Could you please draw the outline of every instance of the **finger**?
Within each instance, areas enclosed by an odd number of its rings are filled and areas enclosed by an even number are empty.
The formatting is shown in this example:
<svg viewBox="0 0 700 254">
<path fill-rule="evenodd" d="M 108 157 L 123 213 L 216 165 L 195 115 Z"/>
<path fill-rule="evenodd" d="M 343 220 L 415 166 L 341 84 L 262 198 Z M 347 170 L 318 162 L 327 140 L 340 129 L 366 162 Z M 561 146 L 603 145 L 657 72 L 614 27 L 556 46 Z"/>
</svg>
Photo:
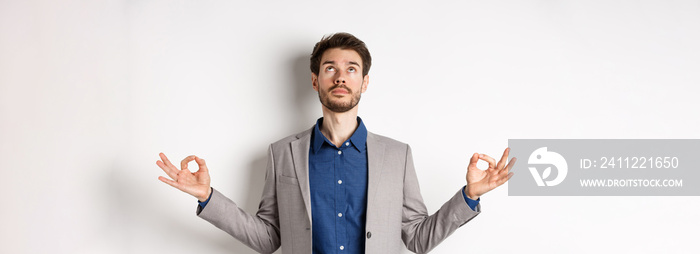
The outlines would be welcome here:
<svg viewBox="0 0 700 254">
<path fill-rule="evenodd" d="M 502 185 L 510 179 L 513 175 L 513 173 L 512 172 L 505 175 L 499 176 L 499 177 L 496 181 L 496 186 L 500 186 Z"/>
<path fill-rule="evenodd" d="M 502 156 L 497 165 L 497 169 L 503 169 L 506 164 L 509 154 L 509 148 L 506 148 Z"/>
<path fill-rule="evenodd" d="M 514 164 L 515 166 L 515 161 L 518 160 L 514 157 L 515 158 L 511 159 L 509 163 L 503 169 L 495 171 L 497 172 L 496 174 L 499 178 L 499 179 L 506 176 L 510 171 L 511 167 L 512 169 Z"/>
<path fill-rule="evenodd" d="M 503 181 L 499 184 L 501 185 L 508 181 L 508 180 L 515 174 L 511 172 L 511 174 L 510 172 L 507 176 L 500 180 Z"/>
<path fill-rule="evenodd" d="M 197 156 L 193 155 L 189 155 L 191 156 L 188 156 L 181 161 L 181 170 L 187 170 L 188 168 L 188 166 L 187 166 L 190 161 L 195 160 L 193 159 Z"/>
<path fill-rule="evenodd" d="M 508 172 L 511 170 L 517 160 L 517 158 L 513 157 L 515 158 L 512 158 L 508 164 L 503 170 L 503 171 Z"/>
<path fill-rule="evenodd" d="M 208 172 L 208 167 L 207 167 L 204 159 L 195 156 L 195 160 L 198 165 L 198 172 Z"/>
<path fill-rule="evenodd" d="M 481 154 L 479 158 L 484 161 L 488 162 L 489 166 L 489 168 L 495 168 L 496 164 L 496 163 L 495 159 L 485 154 Z"/>
<path fill-rule="evenodd" d="M 159 176 L 158 179 L 163 182 L 177 189 L 180 189 L 181 191 L 180 185 L 176 182 L 166 178 L 162 176 Z"/>
<path fill-rule="evenodd" d="M 168 156 L 167 158 L 164 153 L 160 153 L 160 159 L 164 161 L 162 162 L 167 166 L 173 170 L 175 170 L 177 172 L 179 169 L 168 160 Z"/>
<path fill-rule="evenodd" d="M 474 153 L 470 160 L 469 167 L 476 167 L 476 165 L 479 159 L 479 155 L 478 153 Z"/>
<path fill-rule="evenodd" d="M 177 177 L 177 172 L 171 168 L 166 166 L 163 162 L 159 160 L 156 163 L 171 179 L 176 180 L 177 180 L 176 175 Z"/>
</svg>

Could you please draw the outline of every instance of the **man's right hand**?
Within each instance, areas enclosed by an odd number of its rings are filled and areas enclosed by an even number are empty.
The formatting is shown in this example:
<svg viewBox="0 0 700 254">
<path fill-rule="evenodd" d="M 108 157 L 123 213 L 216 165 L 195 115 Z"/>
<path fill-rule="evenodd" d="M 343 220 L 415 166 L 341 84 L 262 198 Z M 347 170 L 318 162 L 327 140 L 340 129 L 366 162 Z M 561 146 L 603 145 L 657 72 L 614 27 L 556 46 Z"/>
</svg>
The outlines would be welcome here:
<svg viewBox="0 0 700 254">
<path fill-rule="evenodd" d="M 192 155 L 185 158 L 181 161 L 181 169 L 179 169 L 173 165 L 163 153 L 158 154 L 162 158 L 155 163 L 172 179 L 161 176 L 157 178 L 167 184 L 197 198 L 201 202 L 206 201 L 209 197 L 211 192 L 209 172 L 204 160 L 196 156 Z M 193 160 L 195 160 L 198 165 L 198 170 L 193 173 L 188 170 L 187 164 Z"/>
</svg>

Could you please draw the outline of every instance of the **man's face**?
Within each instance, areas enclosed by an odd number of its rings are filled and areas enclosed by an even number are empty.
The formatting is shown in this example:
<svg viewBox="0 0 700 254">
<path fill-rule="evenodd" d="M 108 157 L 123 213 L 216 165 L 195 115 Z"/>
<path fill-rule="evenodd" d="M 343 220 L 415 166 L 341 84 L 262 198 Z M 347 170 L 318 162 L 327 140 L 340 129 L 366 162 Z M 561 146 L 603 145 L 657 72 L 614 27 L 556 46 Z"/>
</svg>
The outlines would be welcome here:
<svg viewBox="0 0 700 254">
<path fill-rule="evenodd" d="M 360 100 L 361 94 L 366 91 L 368 82 L 368 75 L 362 77 L 362 60 L 358 53 L 353 50 L 347 49 L 333 48 L 325 51 L 321 58 L 320 70 L 318 75 L 312 73 L 312 79 L 313 87 L 318 93 L 322 105 L 333 112 L 340 113 L 348 111 L 356 107 Z"/>
</svg>

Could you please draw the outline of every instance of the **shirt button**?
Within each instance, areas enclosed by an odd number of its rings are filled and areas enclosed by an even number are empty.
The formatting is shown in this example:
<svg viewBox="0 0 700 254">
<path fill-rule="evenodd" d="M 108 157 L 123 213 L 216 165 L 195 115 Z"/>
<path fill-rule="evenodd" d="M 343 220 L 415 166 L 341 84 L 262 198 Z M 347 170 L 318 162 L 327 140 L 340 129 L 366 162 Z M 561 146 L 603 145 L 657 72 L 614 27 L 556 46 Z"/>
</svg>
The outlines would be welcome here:
<svg viewBox="0 0 700 254">
<path fill-rule="evenodd" d="M 342 217 L 342 213 L 338 213 L 338 217 Z"/>
<path fill-rule="evenodd" d="M 371 238 L 372 235 L 371 232 L 367 232 L 366 236 L 368 240 L 370 238 Z"/>
<path fill-rule="evenodd" d="M 346 142 L 345 145 L 348 146 L 351 144 L 348 142 Z"/>
<path fill-rule="evenodd" d="M 340 250 L 344 250 L 344 246 L 340 246 L 339 248 Z"/>
<path fill-rule="evenodd" d="M 341 155 L 342 153 L 342 151 L 338 151 L 338 154 Z"/>
<path fill-rule="evenodd" d="M 342 180 L 338 180 L 338 184 L 342 184 Z"/>
</svg>

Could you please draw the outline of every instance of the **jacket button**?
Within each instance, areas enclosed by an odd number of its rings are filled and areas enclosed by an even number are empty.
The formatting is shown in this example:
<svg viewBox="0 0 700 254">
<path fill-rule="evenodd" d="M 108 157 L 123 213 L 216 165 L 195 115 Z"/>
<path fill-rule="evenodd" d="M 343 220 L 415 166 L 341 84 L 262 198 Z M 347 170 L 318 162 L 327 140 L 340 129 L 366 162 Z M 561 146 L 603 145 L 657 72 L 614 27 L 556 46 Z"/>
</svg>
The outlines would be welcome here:
<svg viewBox="0 0 700 254">
<path fill-rule="evenodd" d="M 367 232 L 366 236 L 368 240 L 370 237 L 371 239 L 372 233 L 371 232 Z"/>
</svg>

